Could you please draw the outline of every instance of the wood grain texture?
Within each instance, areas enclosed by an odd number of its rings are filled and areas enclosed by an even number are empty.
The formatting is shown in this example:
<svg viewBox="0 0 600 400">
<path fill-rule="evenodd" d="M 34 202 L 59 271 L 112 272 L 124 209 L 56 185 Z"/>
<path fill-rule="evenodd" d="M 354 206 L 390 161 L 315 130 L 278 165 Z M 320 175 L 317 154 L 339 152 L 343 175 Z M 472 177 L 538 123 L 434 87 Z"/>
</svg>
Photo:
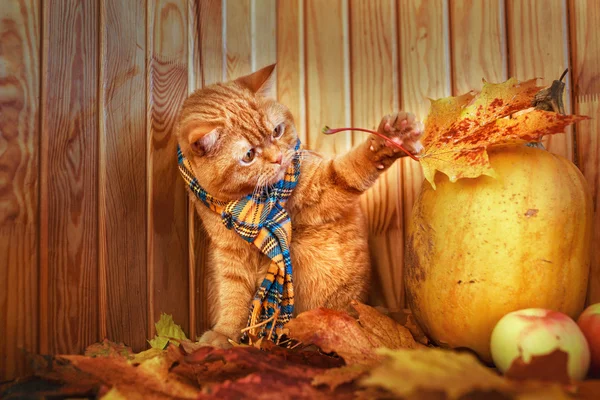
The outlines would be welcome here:
<svg viewBox="0 0 600 400">
<path fill-rule="evenodd" d="M 44 211 L 41 218 L 41 236 L 43 245 L 40 250 L 41 268 L 47 272 L 48 301 L 42 302 L 40 312 L 46 316 L 47 324 L 40 327 L 41 334 L 48 342 L 50 353 L 81 353 L 86 347 L 99 340 L 98 315 L 98 218 L 97 177 L 98 155 L 98 3 L 79 0 L 44 3 L 44 36 L 42 89 L 43 93 L 42 146 L 41 184 L 42 188 L 41 207 Z"/>
<path fill-rule="evenodd" d="M 453 95 L 463 94 L 471 90 L 480 90 L 482 86 L 482 80 L 498 83 L 507 80 L 507 63 L 504 0 L 481 1 L 473 0 L 450 0 L 450 15 L 452 62 L 452 79 Z"/>
<path fill-rule="evenodd" d="M 226 52 L 226 62 L 227 80 L 235 79 L 252 71 L 252 50 L 251 7 L 251 0 L 224 0 L 226 21 L 225 22 L 225 36 L 224 40 Z"/>
<path fill-rule="evenodd" d="M 187 38 L 188 50 L 188 95 L 202 87 L 202 63 L 200 19 L 201 0 L 188 0 L 188 11 L 187 20 L 188 34 Z M 196 217 L 192 200 L 187 198 L 187 215 L 188 231 L 187 235 L 188 243 L 188 312 L 189 331 L 188 334 L 191 339 L 196 337 L 197 314 L 196 307 L 197 296 L 196 291 L 196 278 L 197 274 L 196 257 L 194 246 L 195 242 L 195 219 Z M 179 184 L 182 185 L 183 181 L 180 180 Z"/>
<path fill-rule="evenodd" d="M 138 352 L 146 347 L 148 320 L 147 253 L 146 188 L 147 172 L 146 165 L 147 147 L 146 124 L 146 3 L 141 0 L 130 1 L 126 3 L 116 0 L 103 0 L 100 7 L 101 17 L 100 105 L 102 112 L 100 123 L 99 216 L 100 257 L 99 262 L 101 334 L 105 333 L 110 339 L 122 341 Z"/>
<path fill-rule="evenodd" d="M 302 0 L 278 0 L 276 4 L 277 10 L 277 35 L 276 39 L 277 47 L 276 51 L 277 63 L 277 90 L 278 100 L 289 108 L 293 116 L 297 132 L 302 143 L 306 143 L 307 138 L 306 134 L 305 107 L 306 100 L 305 96 L 304 41 L 304 9 Z"/>
<path fill-rule="evenodd" d="M 429 99 L 436 99 L 451 95 L 451 83 L 449 33 L 448 5 L 446 0 L 412 0 L 399 2 L 398 15 L 399 37 L 401 109 L 414 113 L 421 121 L 426 119 L 430 104 Z M 423 179 L 421 166 L 412 159 L 406 158 L 402 160 L 402 168 L 404 215 L 404 226 L 410 223 L 413 205 L 420 192 Z"/>
<path fill-rule="evenodd" d="M 90 342 L 105 337 L 131 345 L 137 351 L 145 349 L 159 311 L 170 312 L 192 338 L 209 329 L 206 295 L 206 252 L 211 243 L 194 210 L 190 208 L 174 166 L 172 130 L 176 111 L 185 96 L 196 88 L 239 76 L 277 60 L 277 95 L 293 112 L 301 139 L 308 147 L 328 153 L 342 153 L 366 137 L 363 133 L 323 136 L 322 126 L 360 125 L 373 128 L 389 107 L 411 111 L 424 120 L 432 99 L 480 87 L 482 78 L 498 81 L 513 75 L 520 79 L 539 77 L 548 85 L 571 63 L 565 97 L 567 110 L 594 117 L 575 126 L 576 147 L 568 133 L 543 140 L 550 151 L 569 157 L 577 148 L 578 163 L 594 194 L 594 244 L 600 241 L 600 39 L 600 13 L 596 0 L 379 0 L 375 1 L 325 0 L 65 0 L 9 0 L 0 5 L 0 336 L 0 381 L 17 376 L 27 369 L 22 348 L 32 352 L 77 352 Z M 402 303 L 401 264 L 404 227 L 410 222 L 411 210 L 423 180 L 420 164 L 405 157 L 362 200 L 370 218 L 371 248 L 385 288 L 371 301 L 394 308 Z M 600 255 L 594 246 L 588 303 L 600 302 Z"/>
<path fill-rule="evenodd" d="M 508 75 L 523 80 L 541 77 L 540 84 L 549 86 L 553 80 L 558 79 L 569 64 L 568 32 L 565 0 L 532 0 L 528 1 L 508 0 L 506 9 L 507 25 L 509 62 Z M 548 135 L 542 142 L 547 150 L 571 160 L 573 159 L 572 129 L 568 127 L 565 134 Z M 565 110 L 568 114 L 571 110 L 571 82 L 570 75 L 566 77 L 565 104 Z"/>
<path fill-rule="evenodd" d="M 224 61 L 224 43 L 223 26 L 224 18 L 222 5 L 224 0 L 199 0 L 199 16 L 200 44 L 202 71 L 202 85 L 209 85 L 226 79 L 226 64 Z"/>
<path fill-rule="evenodd" d="M 179 175 L 176 161 L 177 141 L 173 131 L 179 110 L 188 92 L 188 20 L 187 15 L 188 9 L 186 0 L 152 0 L 148 5 L 147 41 L 148 47 L 148 103 L 148 152 L 147 159 L 148 193 L 148 248 L 149 318 L 149 336 L 154 336 L 154 323 L 159 320 L 161 313 L 169 313 L 185 332 L 189 334 L 189 305 L 188 278 L 188 244 L 187 193 Z"/>
<path fill-rule="evenodd" d="M 587 304 L 592 304 L 600 302 L 600 253 L 597 245 L 600 241 L 600 121 L 598 117 L 600 113 L 600 37 L 598 28 L 600 24 L 600 11 L 595 0 L 571 0 L 569 3 L 571 35 L 574 97 L 574 113 L 591 116 L 592 120 L 580 122 L 576 126 L 577 141 L 580 167 L 589 184 L 594 200 L 594 232 L 589 287 Z"/>
<path fill-rule="evenodd" d="M 399 94 L 397 76 L 397 39 L 395 2 L 388 0 L 379 0 L 370 2 L 351 2 L 349 20 L 351 28 L 350 50 L 352 126 L 377 129 L 382 116 L 399 111 Z M 375 276 L 372 292 L 374 298 L 383 297 L 384 301 L 383 305 L 393 310 L 400 310 L 403 304 L 402 271 L 404 263 L 402 185 L 399 163 L 395 163 L 376 182 L 373 187 L 362 196 L 361 205 L 368 219 L 371 257 Z M 367 140 L 368 135 L 356 136 L 356 143 Z"/>
<path fill-rule="evenodd" d="M 202 5 L 202 0 L 188 0 L 187 23 L 188 32 L 187 32 L 188 70 L 188 95 L 202 87 L 202 62 L 200 16 L 200 12 Z"/>
<path fill-rule="evenodd" d="M 252 70 L 255 71 L 265 66 L 275 63 L 277 59 L 276 26 L 276 0 L 251 0 L 251 9 L 252 25 L 251 29 L 252 39 Z"/>
<path fill-rule="evenodd" d="M 12 379 L 28 369 L 23 350 L 34 352 L 38 350 L 38 237 L 37 233 L 38 215 L 39 116 L 40 30 L 40 7 L 38 1 L 12 1 L 0 7 L 0 337 L 0 380 Z"/>
<path fill-rule="evenodd" d="M 190 247 L 190 264 L 193 264 L 193 276 L 189 276 L 192 281 L 192 292 L 190 292 L 194 299 L 195 321 L 195 327 L 193 332 L 190 337 L 195 338 L 201 336 L 203 332 L 210 329 L 210 323 L 208 301 L 207 260 L 207 250 L 210 245 L 210 242 L 203 224 L 196 212 L 192 203 L 188 210 L 190 227 L 189 233 Z"/>
<path fill-rule="evenodd" d="M 196 84 L 206 86 L 223 80 L 225 68 L 223 60 L 223 13 L 221 0 L 199 0 L 198 15 L 198 27 L 200 39 L 197 50 L 200 54 L 202 77 L 199 83 L 196 78 Z M 189 235 L 190 263 L 193 267 L 193 290 L 190 294 L 194 297 L 195 319 L 195 331 L 194 335 L 199 336 L 210 327 L 207 299 L 206 259 L 207 251 L 210 241 L 193 205 L 189 204 L 188 210 L 189 216 Z"/>
<path fill-rule="evenodd" d="M 352 145 L 352 134 L 348 132 L 342 132 L 332 136 L 322 135 L 322 130 L 325 125 L 332 127 L 344 127 L 350 123 L 349 94 L 348 82 L 349 74 L 348 68 L 349 58 L 345 47 L 348 41 L 347 22 L 347 0 L 305 0 L 304 18 L 305 30 L 305 36 L 304 40 L 306 51 L 305 55 L 307 139 L 305 145 L 311 149 L 316 149 L 326 154 L 340 154 L 350 149 Z"/>
</svg>

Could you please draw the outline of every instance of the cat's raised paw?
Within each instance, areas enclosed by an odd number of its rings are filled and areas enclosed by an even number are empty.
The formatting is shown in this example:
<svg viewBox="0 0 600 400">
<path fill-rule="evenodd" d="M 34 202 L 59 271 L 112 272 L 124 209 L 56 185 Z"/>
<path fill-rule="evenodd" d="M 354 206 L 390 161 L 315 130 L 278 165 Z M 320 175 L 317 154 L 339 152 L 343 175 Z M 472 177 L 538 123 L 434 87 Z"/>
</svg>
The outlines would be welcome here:
<svg viewBox="0 0 600 400">
<path fill-rule="evenodd" d="M 209 346 L 222 349 L 231 348 L 232 346 L 228 340 L 227 336 L 219 332 L 213 330 L 209 330 L 204 333 L 199 339 L 199 343 Z"/>
<path fill-rule="evenodd" d="M 422 122 L 416 119 L 415 115 L 409 112 L 401 111 L 383 117 L 378 128 L 378 133 L 387 136 L 392 141 L 401 145 L 407 150 L 413 154 L 418 154 L 423 148 L 419 140 L 423 133 L 424 126 Z M 376 154 L 376 161 L 388 158 L 398 158 L 406 155 L 402 150 L 382 138 L 373 135 L 371 138 L 370 150 Z"/>
</svg>

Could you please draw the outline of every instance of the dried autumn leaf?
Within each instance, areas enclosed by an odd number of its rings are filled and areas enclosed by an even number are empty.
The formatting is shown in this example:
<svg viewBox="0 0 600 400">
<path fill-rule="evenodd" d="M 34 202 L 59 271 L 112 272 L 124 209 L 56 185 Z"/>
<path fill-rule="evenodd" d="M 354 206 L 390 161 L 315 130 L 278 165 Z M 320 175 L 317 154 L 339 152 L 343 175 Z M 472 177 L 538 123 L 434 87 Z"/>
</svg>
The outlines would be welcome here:
<svg viewBox="0 0 600 400">
<path fill-rule="evenodd" d="M 405 327 L 399 324 L 391 318 L 382 314 L 372 307 L 359 302 L 353 301 L 351 304 L 358 313 L 358 321 L 367 334 L 379 342 L 378 346 L 384 346 L 391 349 L 404 348 L 415 348 L 420 347 L 415 341 L 409 330 Z"/>
<path fill-rule="evenodd" d="M 376 387 L 369 387 L 365 389 L 354 391 L 354 400 L 375 400 L 379 399 L 388 400 L 397 398 L 399 397 L 390 392 L 382 388 Z M 431 399 L 432 400 L 441 400 L 444 398 L 438 398 Z M 431 400 L 427 398 L 422 398 L 418 400 L 429 400 Z M 401 400 L 407 400 L 406 398 Z"/>
<path fill-rule="evenodd" d="M 404 309 L 400 311 L 393 311 L 389 313 L 389 316 L 397 322 L 408 329 L 411 333 L 416 342 L 420 343 L 424 345 L 429 345 L 429 340 L 423 331 L 417 323 L 411 310 L 409 309 Z"/>
<path fill-rule="evenodd" d="M 0 383 L 0 399 L 7 400 L 40 399 L 52 399 L 89 398 L 93 398 L 94 394 L 97 390 L 97 382 L 93 386 L 87 387 L 84 385 L 75 385 L 65 386 L 59 382 L 55 382 L 50 380 L 32 377 L 25 379 L 19 379 L 9 384 L 4 382 Z"/>
<path fill-rule="evenodd" d="M 274 398 L 284 400 L 300 399 L 315 400 L 321 399 L 325 400 L 330 399 L 352 399 L 351 393 L 341 394 L 326 393 L 317 389 L 311 385 L 310 381 L 302 377 L 297 377 L 268 372 L 256 372 L 234 381 L 225 381 L 205 389 L 198 399 L 215 399 L 224 400 L 229 399 L 233 400 L 244 399 L 262 399 L 269 400 Z"/>
<path fill-rule="evenodd" d="M 100 395 L 99 400 L 132 400 L 143 399 L 142 394 L 132 393 L 128 393 L 127 389 L 122 389 L 120 390 L 116 387 L 112 387 L 106 394 Z"/>
<path fill-rule="evenodd" d="M 98 391 L 101 384 L 95 377 L 80 370 L 67 361 L 62 359 L 49 356 L 30 354 L 28 358 L 33 370 L 33 376 L 23 379 L 18 379 L 12 384 L 0 387 L 0 399 L 48 398 L 70 398 L 80 396 L 91 396 Z M 70 382 L 66 386 L 64 382 Z"/>
<path fill-rule="evenodd" d="M 419 393 L 442 392 L 446 394 L 448 399 L 454 399 L 475 391 L 510 391 L 511 385 L 504 379 L 484 366 L 471 354 L 433 348 L 425 348 L 412 350 L 402 349 L 394 350 L 380 349 L 376 352 L 385 357 L 381 364 L 373 369 L 368 377 L 362 380 L 362 385 L 381 387 L 404 397 L 409 397 Z"/>
<path fill-rule="evenodd" d="M 103 385 L 109 388 L 117 387 L 119 392 L 125 394 L 131 398 L 140 395 L 144 398 L 186 398 L 193 399 L 197 397 L 199 390 L 183 377 L 174 374 L 170 372 L 171 367 L 182 357 L 176 347 L 170 346 L 173 350 L 166 351 L 157 356 L 136 365 L 125 359 L 116 357 L 108 358 L 91 357 L 76 355 L 67 355 L 57 356 L 54 361 L 67 364 L 97 381 L 99 385 Z M 77 377 L 71 374 L 62 374 L 58 371 L 58 379 L 68 385 L 77 384 Z"/>
<path fill-rule="evenodd" d="M 302 313 L 288 323 L 286 327 L 289 331 L 289 336 L 302 342 L 315 344 L 325 352 L 335 352 L 348 364 L 373 363 L 381 358 L 375 353 L 375 349 L 381 347 L 394 348 L 416 348 L 422 346 L 414 341 L 410 332 L 390 318 L 380 313 L 372 307 L 354 301 L 353 305 L 359 316 L 358 321 L 347 313 L 324 308 L 315 309 Z"/>
<path fill-rule="evenodd" d="M 278 351 L 266 351 L 250 346 L 239 346 L 228 349 L 202 348 L 184 358 L 172 371 L 185 376 L 195 375 L 197 381 L 203 388 L 201 398 L 236 399 L 255 398 L 273 398 L 275 392 L 280 399 L 350 398 L 348 390 L 339 393 L 313 387 L 312 382 L 314 377 L 323 373 L 328 367 L 341 365 L 334 358 L 315 352 L 299 352 L 283 348 L 272 348 Z"/>
<path fill-rule="evenodd" d="M 156 357 L 164 353 L 165 350 L 163 350 L 155 348 L 151 348 L 149 349 L 133 355 L 133 358 L 129 359 L 132 364 L 138 364 Z"/>
<path fill-rule="evenodd" d="M 155 323 L 156 331 L 156 335 L 154 339 L 148 341 L 152 348 L 165 349 L 169 342 L 178 345 L 178 341 L 171 339 L 187 340 L 187 338 L 181 327 L 174 323 L 172 316 L 164 313 L 162 313 L 159 321 Z"/>
<path fill-rule="evenodd" d="M 545 384 L 540 384 L 537 382 L 529 382 L 526 384 L 516 386 L 512 398 L 516 400 L 545 400 L 549 399 L 556 400 L 568 400 L 581 399 L 581 397 L 573 397 L 563 389 L 560 385 L 556 384 L 551 385 Z"/>
<path fill-rule="evenodd" d="M 600 380 L 586 380 L 588 381 L 578 382 L 575 392 L 577 396 L 576 399 L 594 400 L 593 399 L 597 400 L 600 392 Z"/>
<path fill-rule="evenodd" d="M 84 356 L 95 357 L 118 357 L 122 358 L 129 359 L 133 358 L 133 353 L 130 347 L 126 346 L 122 343 L 116 343 L 105 339 L 101 342 L 97 343 L 88 346 L 85 350 Z"/>
<path fill-rule="evenodd" d="M 241 346 L 228 349 L 220 349 L 207 347 L 200 349 L 192 354 L 184 357 L 183 360 L 186 364 L 206 366 L 215 363 L 219 366 L 219 370 L 213 372 L 220 373 L 226 371 L 229 373 L 237 373 L 234 371 L 239 371 L 247 373 L 254 371 L 266 372 L 270 371 L 274 374 L 282 374 L 299 377 L 302 376 L 311 378 L 319 374 L 324 370 L 332 366 L 340 366 L 339 362 L 323 366 L 322 363 L 317 361 L 313 358 L 300 355 L 293 355 L 291 351 L 285 351 L 281 353 L 264 351 L 250 346 L 242 347 Z M 319 356 L 323 357 L 332 358 L 324 355 Z M 222 368 L 227 365 L 230 368 Z M 287 356 L 284 352 L 288 352 Z M 205 372 L 209 372 L 208 368 Z"/>
<path fill-rule="evenodd" d="M 425 348 L 413 350 L 403 349 L 397 350 L 381 349 L 377 352 L 386 356 L 380 365 L 372 369 L 368 377 L 361 380 L 361 384 L 366 387 L 384 389 L 407 399 L 482 399 L 495 398 L 520 400 L 551 399 L 561 400 L 570 398 L 564 389 L 558 384 L 550 384 L 539 381 L 525 381 L 513 382 L 499 375 L 482 364 L 471 353 L 435 348 Z"/>
<path fill-rule="evenodd" d="M 534 380 L 556 382 L 567 384 L 572 383 L 567 370 L 568 360 L 568 353 L 558 349 L 548 354 L 542 355 L 532 355 L 530 361 L 526 362 L 520 357 L 514 360 L 510 367 L 505 373 L 506 377 L 517 380 Z"/>
<path fill-rule="evenodd" d="M 469 93 L 459 96 L 432 100 L 423 135 L 421 140 L 424 148 L 419 157 L 425 177 L 435 190 L 434 176 L 437 170 L 445 174 L 453 181 L 462 178 L 475 178 L 482 175 L 496 176 L 490 164 L 486 149 L 493 145 L 537 141 L 546 135 L 564 132 L 565 127 L 575 122 L 590 118 L 585 116 L 567 115 L 532 108 L 534 96 L 543 88 L 536 86 L 536 79 L 519 82 L 513 77 L 504 82 L 496 84 L 484 81 L 483 90 L 477 94 Z"/>
<path fill-rule="evenodd" d="M 325 372 L 316 376 L 311 383 L 316 386 L 323 385 L 327 385 L 331 390 L 335 390 L 339 386 L 348 383 L 353 382 L 367 373 L 372 368 L 370 365 L 360 364 L 355 364 L 346 366 L 326 370 Z"/>
</svg>

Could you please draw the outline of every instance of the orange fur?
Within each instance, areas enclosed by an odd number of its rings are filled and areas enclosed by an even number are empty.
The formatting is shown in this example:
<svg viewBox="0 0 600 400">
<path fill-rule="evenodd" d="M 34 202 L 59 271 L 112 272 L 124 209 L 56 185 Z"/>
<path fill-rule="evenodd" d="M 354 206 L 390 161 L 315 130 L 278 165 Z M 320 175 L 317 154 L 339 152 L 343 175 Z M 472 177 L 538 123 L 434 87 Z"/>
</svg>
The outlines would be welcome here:
<svg viewBox="0 0 600 400">
<path fill-rule="evenodd" d="M 321 306 L 345 310 L 353 299 L 365 302 L 369 289 L 371 270 L 368 247 L 366 222 L 359 205 L 359 198 L 402 153 L 389 147 L 375 135 L 344 155 L 328 158 L 314 151 L 302 150 L 303 158 L 299 182 L 286 207 L 291 217 L 293 230 L 291 248 L 295 297 L 295 314 Z M 274 77 L 274 64 L 239 79 L 206 87 L 190 95 L 183 104 L 178 121 L 177 136 L 183 153 L 192 163 L 195 176 L 206 191 L 221 200 L 234 200 L 250 193 L 258 186 L 276 182 L 291 160 L 297 136 L 292 115 L 286 107 L 268 96 Z M 227 337 L 237 341 L 247 321 L 249 304 L 266 271 L 269 259 L 224 226 L 218 215 L 206 207 L 189 192 L 209 236 L 208 267 L 210 316 L 212 329 L 204 333 L 200 341 L 217 346 L 227 347 Z M 407 147 L 418 148 L 418 124 L 410 113 L 397 113 L 382 120 L 379 131 L 398 138 Z M 243 165 L 242 159 L 251 146 L 256 149 L 255 160 L 249 165 Z M 284 123 L 283 135 L 278 139 L 273 139 L 272 132 L 279 123 Z M 282 153 L 281 164 L 275 162 Z"/>
</svg>

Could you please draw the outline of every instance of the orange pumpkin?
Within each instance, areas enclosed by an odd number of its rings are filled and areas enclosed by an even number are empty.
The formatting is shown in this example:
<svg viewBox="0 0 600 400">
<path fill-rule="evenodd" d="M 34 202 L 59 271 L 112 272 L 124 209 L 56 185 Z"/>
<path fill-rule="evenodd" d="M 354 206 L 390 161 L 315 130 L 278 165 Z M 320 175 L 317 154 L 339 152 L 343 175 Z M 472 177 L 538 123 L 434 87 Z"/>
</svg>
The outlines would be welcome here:
<svg viewBox="0 0 600 400">
<path fill-rule="evenodd" d="M 426 181 L 414 206 L 408 231 L 405 283 L 408 303 L 417 321 L 429 337 L 439 345 L 453 348 L 464 347 L 472 349 L 485 361 L 491 362 L 490 339 L 494 326 L 503 315 L 514 310 L 537 307 L 557 310 L 575 318 L 582 312 L 586 295 L 590 262 L 593 206 L 591 192 L 582 174 L 573 163 L 562 157 L 541 149 L 512 145 L 489 149 L 490 163 L 500 178 L 481 176 L 475 179 L 461 179 L 452 184 L 446 175 L 439 173 L 435 177 L 436 191 Z"/>
</svg>

